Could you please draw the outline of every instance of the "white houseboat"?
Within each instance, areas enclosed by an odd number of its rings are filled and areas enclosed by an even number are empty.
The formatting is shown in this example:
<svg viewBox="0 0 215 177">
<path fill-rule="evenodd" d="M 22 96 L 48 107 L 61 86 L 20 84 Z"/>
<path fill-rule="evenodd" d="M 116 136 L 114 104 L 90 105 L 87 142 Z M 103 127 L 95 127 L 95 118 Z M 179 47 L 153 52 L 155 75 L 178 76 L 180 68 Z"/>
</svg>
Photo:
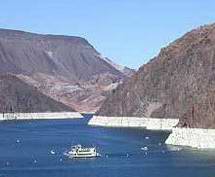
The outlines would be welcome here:
<svg viewBox="0 0 215 177">
<path fill-rule="evenodd" d="M 84 148 L 80 145 L 74 145 L 76 146 L 72 146 L 70 151 L 68 152 L 68 156 L 71 158 L 89 158 L 98 157 L 100 156 L 99 152 L 98 154 L 95 147 L 88 148 Z"/>
</svg>

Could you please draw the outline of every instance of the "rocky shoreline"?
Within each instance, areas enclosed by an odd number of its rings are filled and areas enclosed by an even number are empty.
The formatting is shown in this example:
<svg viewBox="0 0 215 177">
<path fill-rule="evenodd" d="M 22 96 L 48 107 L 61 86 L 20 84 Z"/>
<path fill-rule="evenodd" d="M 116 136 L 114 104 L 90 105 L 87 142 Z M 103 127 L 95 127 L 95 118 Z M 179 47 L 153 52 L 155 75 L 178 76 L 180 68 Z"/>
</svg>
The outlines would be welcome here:
<svg viewBox="0 0 215 177">
<path fill-rule="evenodd" d="M 46 112 L 42 113 L 1 113 L 0 116 L 0 121 L 9 120 L 32 120 L 41 119 L 39 120 L 46 119 L 70 119 L 83 118 L 83 117 L 80 113 L 76 112 Z"/>
<path fill-rule="evenodd" d="M 177 119 L 167 119 L 151 118 L 129 117 L 112 117 L 98 116 L 94 116 L 88 123 L 88 125 L 94 126 L 111 127 L 121 127 L 140 128 L 144 128 L 149 130 L 170 131 L 171 131 L 171 133 L 165 142 L 165 144 L 181 146 L 186 146 L 199 149 L 214 149 L 215 147 L 215 129 L 211 129 L 191 128 L 184 128 L 174 127 L 178 124 L 179 120 Z"/>
</svg>

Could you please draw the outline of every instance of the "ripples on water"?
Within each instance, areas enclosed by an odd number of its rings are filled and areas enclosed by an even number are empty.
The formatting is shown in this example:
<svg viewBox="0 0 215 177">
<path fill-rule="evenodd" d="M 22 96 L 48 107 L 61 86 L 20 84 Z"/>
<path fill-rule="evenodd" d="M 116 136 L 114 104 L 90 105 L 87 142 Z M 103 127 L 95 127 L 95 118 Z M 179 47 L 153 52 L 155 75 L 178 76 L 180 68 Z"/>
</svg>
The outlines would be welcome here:
<svg viewBox="0 0 215 177">
<path fill-rule="evenodd" d="M 164 145 L 164 141 L 169 133 L 148 131 L 141 129 L 126 129 L 112 128 L 90 127 L 86 125 L 87 120 L 45 120 L 42 121 L 0 122 L 0 177 L 78 177 L 155 177 L 209 177 L 215 176 L 215 155 L 214 151 L 200 151 L 183 148 Z M 80 144 L 88 146 L 96 146 L 102 157 L 94 159 L 70 159 L 63 154 L 69 149 L 72 144 Z"/>
</svg>

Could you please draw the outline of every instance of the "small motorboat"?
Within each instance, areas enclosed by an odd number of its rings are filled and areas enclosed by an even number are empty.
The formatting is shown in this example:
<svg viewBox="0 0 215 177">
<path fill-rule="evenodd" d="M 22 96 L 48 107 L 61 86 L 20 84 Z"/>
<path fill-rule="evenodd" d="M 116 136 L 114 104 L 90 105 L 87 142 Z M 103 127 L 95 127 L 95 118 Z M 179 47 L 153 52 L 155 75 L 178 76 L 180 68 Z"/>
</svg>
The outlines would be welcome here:
<svg viewBox="0 0 215 177">
<path fill-rule="evenodd" d="M 99 152 L 98 154 L 95 147 L 86 148 L 85 146 L 85 148 L 80 145 L 74 145 L 76 146 L 72 146 L 70 151 L 67 153 L 70 158 L 89 158 L 98 157 L 100 156 Z"/>
<path fill-rule="evenodd" d="M 51 149 L 50 154 L 55 155 L 56 154 L 54 150 L 52 150 Z"/>
<path fill-rule="evenodd" d="M 148 147 L 146 146 L 144 147 L 142 147 L 141 150 L 146 151 L 148 151 Z"/>
</svg>

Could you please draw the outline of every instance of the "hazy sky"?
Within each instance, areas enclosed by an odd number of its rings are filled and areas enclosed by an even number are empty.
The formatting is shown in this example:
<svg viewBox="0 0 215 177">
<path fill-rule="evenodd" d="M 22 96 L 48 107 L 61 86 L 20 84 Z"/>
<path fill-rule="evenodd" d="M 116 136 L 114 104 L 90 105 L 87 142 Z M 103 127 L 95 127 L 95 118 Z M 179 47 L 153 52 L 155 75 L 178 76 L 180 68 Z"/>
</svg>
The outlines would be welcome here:
<svg viewBox="0 0 215 177">
<path fill-rule="evenodd" d="M 46 33 L 72 35 L 85 37 L 89 42 L 95 46 L 98 51 L 116 62 L 130 67 L 137 68 L 157 54 L 161 48 L 193 28 L 205 24 L 215 22 L 215 0 L 2 0 L 0 7 L 0 27 L 3 28 L 17 29 L 40 33 Z"/>
</svg>

